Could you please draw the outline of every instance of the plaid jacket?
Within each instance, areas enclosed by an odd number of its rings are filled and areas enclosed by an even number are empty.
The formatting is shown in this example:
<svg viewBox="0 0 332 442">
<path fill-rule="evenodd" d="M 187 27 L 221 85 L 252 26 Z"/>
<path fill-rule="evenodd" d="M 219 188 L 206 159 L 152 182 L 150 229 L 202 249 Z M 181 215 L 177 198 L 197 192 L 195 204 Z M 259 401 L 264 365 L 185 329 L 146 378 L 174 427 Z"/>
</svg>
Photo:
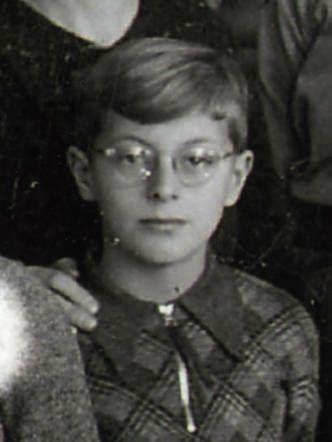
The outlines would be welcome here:
<svg viewBox="0 0 332 442">
<path fill-rule="evenodd" d="M 176 302 L 174 314 L 189 375 L 191 402 L 197 430 L 193 435 L 187 431 L 180 394 L 176 350 L 160 314 L 154 304 L 136 300 L 124 294 L 104 293 L 100 290 L 95 291 L 102 305 L 98 329 L 91 335 L 81 335 L 80 341 L 94 408 L 102 441 L 141 442 L 213 441 L 230 442 L 250 442 L 313 441 L 319 405 L 317 381 L 318 359 L 316 331 L 310 318 L 302 306 L 286 293 L 248 275 L 212 262 L 199 282 Z"/>
</svg>

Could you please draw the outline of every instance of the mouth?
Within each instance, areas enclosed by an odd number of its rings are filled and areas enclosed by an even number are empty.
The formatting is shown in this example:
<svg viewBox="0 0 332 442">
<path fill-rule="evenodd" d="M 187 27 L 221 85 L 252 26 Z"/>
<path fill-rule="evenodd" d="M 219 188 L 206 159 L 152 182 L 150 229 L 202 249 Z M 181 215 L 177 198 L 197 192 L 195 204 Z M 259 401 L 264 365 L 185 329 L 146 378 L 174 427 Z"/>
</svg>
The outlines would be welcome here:
<svg viewBox="0 0 332 442">
<path fill-rule="evenodd" d="M 188 223 L 184 219 L 178 218 L 144 218 L 139 221 L 142 226 L 148 229 L 162 231 L 171 231 L 182 226 L 184 226 Z"/>
</svg>

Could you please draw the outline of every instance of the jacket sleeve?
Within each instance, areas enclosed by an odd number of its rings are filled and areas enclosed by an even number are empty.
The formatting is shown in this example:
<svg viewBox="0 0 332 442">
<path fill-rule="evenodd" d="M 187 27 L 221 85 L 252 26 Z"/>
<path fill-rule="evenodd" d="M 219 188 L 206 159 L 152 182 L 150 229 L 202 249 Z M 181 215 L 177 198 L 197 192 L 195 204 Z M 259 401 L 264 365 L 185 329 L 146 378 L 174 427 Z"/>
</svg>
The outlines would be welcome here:
<svg viewBox="0 0 332 442">
<path fill-rule="evenodd" d="M 0 418 L 6 438 L 23 442 L 71 442 L 75 440 L 94 442 L 98 440 L 97 431 L 88 389 L 86 383 L 78 345 L 65 316 L 57 300 L 34 280 L 23 266 L 0 258 L 0 412 Z"/>
<path fill-rule="evenodd" d="M 259 72 L 262 102 L 267 124 L 268 133 L 275 170 L 281 176 L 285 176 L 295 163 L 305 161 L 315 163 L 332 156 L 332 127 L 330 120 L 332 109 L 332 82 L 331 78 L 332 60 L 332 2 L 328 0 L 271 0 L 262 8 L 259 33 Z"/>
</svg>

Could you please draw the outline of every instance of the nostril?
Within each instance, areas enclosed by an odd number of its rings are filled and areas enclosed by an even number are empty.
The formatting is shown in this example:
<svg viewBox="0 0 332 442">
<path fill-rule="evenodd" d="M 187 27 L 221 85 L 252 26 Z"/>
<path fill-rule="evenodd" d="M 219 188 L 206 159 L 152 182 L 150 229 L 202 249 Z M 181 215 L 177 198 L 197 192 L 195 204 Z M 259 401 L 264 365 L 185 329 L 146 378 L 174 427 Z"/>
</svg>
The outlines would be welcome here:
<svg viewBox="0 0 332 442">
<path fill-rule="evenodd" d="M 169 193 L 167 194 L 162 192 L 156 191 L 155 191 L 151 193 L 151 197 L 153 200 L 162 201 L 166 200 L 171 199 L 175 200 L 178 199 L 178 195 L 175 193 Z"/>
<path fill-rule="evenodd" d="M 155 201 L 162 201 L 173 200 L 178 199 L 178 185 L 176 175 L 171 157 L 167 157 L 160 159 L 153 172 L 149 177 L 147 181 L 147 192 L 149 197 Z"/>
</svg>

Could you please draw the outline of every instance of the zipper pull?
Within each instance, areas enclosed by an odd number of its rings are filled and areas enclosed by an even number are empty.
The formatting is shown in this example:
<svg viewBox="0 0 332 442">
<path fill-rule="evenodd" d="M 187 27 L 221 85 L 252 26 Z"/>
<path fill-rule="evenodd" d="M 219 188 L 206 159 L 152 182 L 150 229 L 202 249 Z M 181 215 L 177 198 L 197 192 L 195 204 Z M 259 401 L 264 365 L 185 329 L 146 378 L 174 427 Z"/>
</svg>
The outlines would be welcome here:
<svg viewBox="0 0 332 442">
<path fill-rule="evenodd" d="M 170 304 L 162 304 L 158 305 L 158 308 L 159 312 L 161 315 L 163 317 L 165 326 L 168 327 L 172 325 L 174 325 L 174 304 L 172 303 L 168 303 Z"/>
</svg>

